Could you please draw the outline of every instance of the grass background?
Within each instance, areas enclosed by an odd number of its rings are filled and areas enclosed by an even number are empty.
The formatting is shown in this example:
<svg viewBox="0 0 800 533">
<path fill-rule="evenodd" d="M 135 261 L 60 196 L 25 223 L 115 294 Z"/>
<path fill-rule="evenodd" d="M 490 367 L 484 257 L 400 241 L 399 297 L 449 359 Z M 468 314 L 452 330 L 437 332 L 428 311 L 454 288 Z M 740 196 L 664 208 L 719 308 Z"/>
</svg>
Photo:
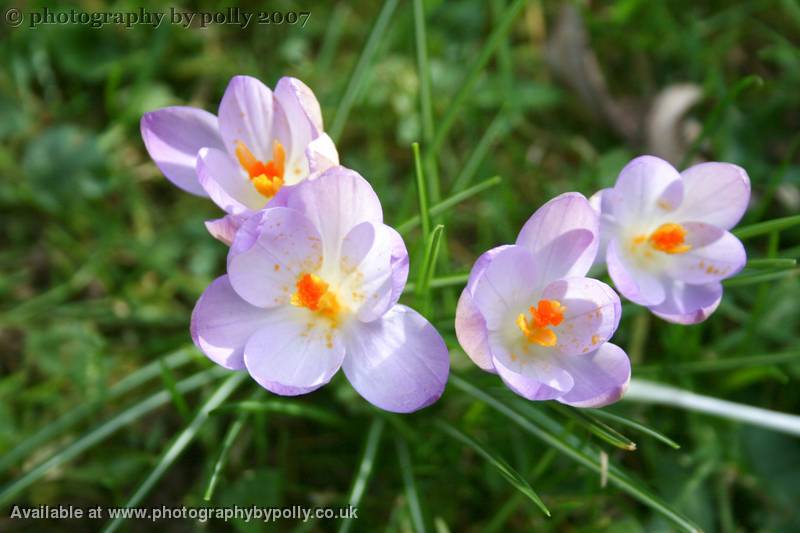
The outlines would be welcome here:
<svg viewBox="0 0 800 533">
<path fill-rule="evenodd" d="M 627 160 L 650 149 L 641 127 L 657 94 L 674 83 L 694 83 L 703 97 L 678 124 L 703 132 L 686 157 L 735 162 L 748 170 L 753 184 L 753 202 L 742 225 L 798 214 L 800 175 L 800 7 L 794 1 L 560 3 L 539 1 L 389 2 L 240 3 L 247 11 L 310 11 L 306 26 L 282 24 L 198 28 L 53 25 L 0 29 L 0 509 L 12 504 L 341 506 L 353 501 L 361 508 L 357 522 L 278 523 L 278 530 L 431 531 L 670 531 L 682 525 L 673 512 L 706 531 L 800 531 L 800 444 L 796 438 L 670 408 L 623 402 L 608 409 L 679 441 L 679 450 L 616 423 L 610 424 L 638 443 L 637 451 L 621 450 L 573 411 L 520 401 L 503 389 L 498 379 L 477 370 L 457 348 L 452 322 L 459 285 L 432 288 L 430 295 L 404 297 L 410 305 L 424 306 L 452 349 L 454 379 L 437 405 L 405 418 L 377 412 L 357 395 L 342 376 L 311 396 L 287 400 L 271 396 L 250 381 L 232 382 L 192 347 L 187 326 L 191 309 L 205 286 L 224 271 L 225 247 L 207 235 L 202 222 L 219 214 L 211 202 L 182 193 L 162 177 L 143 149 L 138 123 L 142 113 L 171 104 L 195 105 L 214 112 L 230 76 L 249 73 L 272 85 L 283 74 L 299 77 L 315 90 L 344 164 L 366 176 L 383 200 L 387 223 L 398 226 L 418 213 L 411 142 L 419 141 L 432 205 L 495 175 L 501 177 L 433 220 L 446 226 L 435 278 L 465 273 L 483 249 L 512 241 L 525 219 L 549 197 L 573 189 L 588 195 L 612 183 Z M 785 412 L 798 411 L 800 285 L 794 269 L 769 280 L 729 286 L 719 310 L 707 322 L 687 328 L 668 324 L 629 304 L 614 340 L 631 354 L 634 374 L 705 394 Z M 552 55 L 565 4 L 579 13 L 607 90 L 591 85 L 568 53 Z M 796 226 L 745 241 L 751 258 L 798 257 L 800 232 Z M 167 531 L 261 530 L 261 524 L 173 522 L 158 524 Z M 166 8 L 153 3 L 79 1 L 86 12 Z M 406 232 L 414 280 L 423 262 L 425 240 L 417 227 Z M 597 465 L 603 451 L 612 467 L 609 487 L 568 449 Z M 43 527 L 10 519 L 3 510 L 0 531 Z M 209 503 L 203 499 L 221 453 L 224 458 Z M 503 416 L 469 384 L 519 415 Z M 182 11 L 217 11 L 213 2 L 191 2 Z M 47 4 L 34 1 L 16 4 L 27 17 Z M 76 530 L 75 523 L 51 522 L 48 531 Z M 548 519 L 535 504 L 531 486 L 553 515 Z M 121 529 L 141 532 L 152 524 L 130 521 Z M 78 525 L 90 531 L 106 526 L 101 520 Z M 646 486 L 662 503 L 648 502 Z M 423 29 L 427 54 L 419 55 Z"/>
</svg>

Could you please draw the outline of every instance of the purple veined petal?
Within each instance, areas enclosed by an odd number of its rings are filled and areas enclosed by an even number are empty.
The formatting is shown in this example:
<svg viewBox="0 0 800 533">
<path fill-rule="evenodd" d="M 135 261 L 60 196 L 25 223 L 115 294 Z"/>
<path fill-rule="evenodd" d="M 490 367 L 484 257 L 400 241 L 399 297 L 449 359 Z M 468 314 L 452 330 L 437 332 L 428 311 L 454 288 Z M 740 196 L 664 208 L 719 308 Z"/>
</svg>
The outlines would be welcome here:
<svg viewBox="0 0 800 533">
<path fill-rule="evenodd" d="M 236 234 L 246 219 L 246 217 L 239 215 L 226 215 L 222 218 L 205 221 L 205 225 L 209 233 L 218 240 L 229 246 L 232 244 Z"/>
<path fill-rule="evenodd" d="M 219 129 L 226 149 L 232 158 L 236 159 L 236 144 L 241 141 L 258 160 L 265 162 L 272 160 L 274 108 L 272 91 L 258 79 L 248 76 L 234 76 L 228 84 L 219 107 Z"/>
<path fill-rule="evenodd" d="M 559 355 L 553 350 L 540 349 L 536 355 L 513 354 L 516 360 L 511 358 L 511 353 L 502 345 L 494 348 L 494 340 L 489 340 L 493 345 L 493 366 L 505 384 L 515 393 L 529 400 L 551 400 L 561 397 L 575 385 L 572 376 L 561 367 L 558 361 Z"/>
<path fill-rule="evenodd" d="M 306 309 L 289 305 L 285 305 L 268 310 L 270 321 L 251 336 L 244 348 L 244 362 L 249 373 L 261 386 L 276 394 L 285 395 L 296 395 L 310 392 L 328 383 L 341 366 L 345 351 L 339 330 L 327 320 Z"/>
<path fill-rule="evenodd" d="M 409 271 L 409 255 L 406 246 L 402 237 L 394 228 L 386 225 L 381 225 L 380 227 L 386 236 L 380 238 L 385 238 L 391 242 L 392 291 L 391 300 L 396 303 L 401 296 L 405 288 L 407 282 Z"/>
<path fill-rule="evenodd" d="M 723 291 L 721 283 L 717 282 L 701 285 L 690 285 L 673 279 L 665 283 L 666 293 L 666 299 L 662 304 L 649 308 L 655 315 L 669 322 L 686 325 L 695 324 L 703 321 L 714 312 L 721 302 Z"/>
<path fill-rule="evenodd" d="M 380 201 L 369 183 L 355 171 L 340 166 L 331 168 L 320 175 L 317 179 L 304 181 L 291 188 L 283 188 L 272 201 L 271 205 L 284 206 L 302 213 L 312 221 L 322 237 L 325 261 L 333 264 L 337 263 L 342 241 L 350 230 L 358 224 L 367 221 L 376 224 L 383 224 L 383 216 Z"/>
<path fill-rule="evenodd" d="M 747 208 L 750 197 L 750 180 L 745 170 L 737 165 L 726 163 L 709 162 L 696 165 L 684 170 L 681 174 L 685 190 L 683 202 L 679 210 L 679 220 L 694 220 L 709 223 L 726 230 L 730 229 L 740 220 Z"/>
<path fill-rule="evenodd" d="M 290 209 L 278 207 L 264 210 L 258 222 L 258 237 L 251 241 L 251 234 L 243 234 L 243 238 L 252 244 L 248 248 L 242 247 L 238 233 L 229 252 L 228 269 L 231 285 L 241 297 L 253 305 L 267 308 L 289 304 L 298 279 L 303 273 L 316 273 L 322 265 L 322 249 L 319 235 L 312 223 L 300 213 Z"/>
<path fill-rule="evenodd" d="M 323 121 L 321 109 L 316 97 L 311 89 L 299 79 L 291 77 L 282 77 L 276 85 L 275 92 L 275 97 L 290 118 L 299 122 L 301 118 L 305 118 L 311 128 L 311 135 L 308 137 L 315 137 L 323 131 Z"/>
<path fill-rule="evenodd" d="M 604 264 L 608 243 L 616 231 L 616 225 L 613 208 L 614 203 L 612 199 L 615 194 L 613 188 L 606 188 L 600 190 L 589 198 L 589 203 L 598 215 L 599 219 L 599 238 L 598 251 L 593 266 L 597 266 Z"/>
<path fill-rule="evenodd" d="M 582 276 L 586 274 L 594 261 L 597 253 L 599 242 L 597 238 L 599 230 L 598 216 L 587 199 L 578 193 L 565 193 L 549 201 L 537 210 L 524 225 L 517 238 L 516 244 L 524 247 L 532 252 L 545 282 L 564 277 Z"/>
<path fill-rule="evenodd" d="M 629 300 L 640 305 L 649 306 L 657 305 L 663 302 L 665 298 L 665 291 L 661 277 L 637 267 L 624 257 L 620 251 L 617 239 L 612 239 L 609 243 L 606 255 L 606 261 L 609 274 L 619 292 Z"/>
<path fill-rule="evenodd" d="M 448 377 L 450 361 L 447 347 L 436 329 L 423 317 L 415 311 L 403 305 L 396 305 L 380 319 L 369 323 L 354 322 L 346 337 L 346 354 L 343 365 L 344 372 L 353 387 L 368 401 L 378 407 L 387 411 L 402 413 L 412 412 L 432 404 L 442 396 Z"/>
<path fill-rule="evenodd" d="M 268 200 L 258 192 L 237 163 L 223 150 L 204 148 L 199 151 L 197 159 L 197 171 L 200 184 L 215 204 L 227 213 L 236 215 L 249 214 L 263 207 Z"/>
<path fill-rule="evenodd" d="M 691 284 L 704 284 L 719 281 L 733 276 L 743 268 L 746 262 L 746 252 L 741 242 L 730 232 L 705 224 L 697 223 L 687 223 L 683 225 L 687 230 L 687 242 L 693 246 L 688 252 L 674 255 L 668 264 L 666 272 L 671 278 Z"/>
<path fill-rule="evenodd" d="M 392 300 L 393 288 L 392 251 L 394 243 L 387 232 L 369 222 L 363 222 L 353 228 L 344 239 L 340 253 L 340 271 L 342 275 L 341 290 L 345 299 L 349 301 L 359 320 L 365 322 L 376 320 L 386 313 L 396 302 Z"/>
<path fill-rule="evenodd" d="M 611 198 L 614 203 L 613 208 L 618 224 L 622 226 L 634 225 L 661 215 L 666 211 L 674 209 L 676 203 L 682 196 L 681 176 L 668 162 L 653 156 L 640 156 L 628 163 L 622 170 L 614 187 L 615 195 Z"/>
<path fill-rule="evenodd" d="M 309 169 L 311 174 L 318 174 L 328 169 L 339 165 L 339 158 L 337 150 L 333 141 L 326 133 L 322 133 L 309 143 L 306 149 L 306 154 L 309 164 Z"/>
<path fill-rule="evenodd" d="M 231 287 L 228 276 L 221 276 L 211 283 L 198 300 L 193 311 L 191 321 L 191 335 L 195 345 L 208 357 L 217 364 L 232 370 L 239 370 L 245 367 L 243 357 L 245 345 L 254 332 L 269 322 L 269 311 L 251 305 L 242 299 Z"/>
<path fill-rule="evenodd" d="M 545 288 L 542 294 L 543 299 L 556 300 L 566 308 L 563 314 L 563 321 L 557 326 L 550 327 L 557 334 L 557 343 L 554 349 L 564 356 L 584 354 L 595 350 L 603 343 L 610 339 L 617 327 L 621 314 L 621 304 L 619 298 L 605 283 L 589 278 L 569 278 L 553 282 Z"/>
<path fill-rule="evenodd" d="M 564 356 L 560 362 L 574 379 L 574 386 L 570 391 L 557 399 L 559 402 L 582 408 L 595 408 L 605 406 L 615 402 L 622 398 L 630 382 L 631 370 L 630 361 L 626 353 L 616 345 L 606 342 L 595 351 L 587 354 Z"/>
<path fill-rule="evenodd" d="M 225 149 L 219 131 L 217 117 L 211 113 L 194 107 L 176 106 L 145 113 L 140 122 L 141 134 L 146 148 L 150 156 L 164 175 L 179 188 L 199 196 L 206 196 L 205 192 L 198 182 L 195 166 L 198 151 L 203 147 Z"/>
<path fill-rule="evenodd" d="M 245 218 L 239 226 L 230 245 L 230 249 L 227 258 L 227 266 L 229 269 L 231 260 L 239 254 L 251 248 L 258 239 L 260 235 L 263 219 L 267 210 L 263 209 Z"/>
<path fill-rule="evenodd" d="M 312 91 L 298 79 L 287 77 L 279 79 L 274 92 L 275 105 L 275 133 L 284 146 L 287 154 L 286 171 L 284 178 L 288 184 L 294 184 L 309 176 L 309 162 L 306 156 L 306 150 L 312 140 L 317 137 L 322 130 L 322 117 L 320 107 Z"/>
<path fill-rule="evenodd" d="M 491 340 L 492 331 L 504 331 L 510 326 L 515 327 L 517 316 L 536 303 L 537 297 L 544 287 L 536 286 L 531 282 L 539 279 L 536 270 L 537 266 L 531 252 L 522 246 L 514 245 L 496 253 L 475 284 L 472 296 L 473 302 L 484 319 Z"/>
<path fill-rule="evenodd" d="M 501 251 L 509 247 L 509 245 L 503 245 L 484 252 L 477 260 L 471 270 L 468 282 L 459 299 L 455 319 L 455 329 L 459 343 L 465 352 L 475 364 L 485 371 L 495 372 L 488 343 L 488 333 L 485 320 L 475 304 L 472 295 L 475 285 L 495 256 Z"/>
</svg>

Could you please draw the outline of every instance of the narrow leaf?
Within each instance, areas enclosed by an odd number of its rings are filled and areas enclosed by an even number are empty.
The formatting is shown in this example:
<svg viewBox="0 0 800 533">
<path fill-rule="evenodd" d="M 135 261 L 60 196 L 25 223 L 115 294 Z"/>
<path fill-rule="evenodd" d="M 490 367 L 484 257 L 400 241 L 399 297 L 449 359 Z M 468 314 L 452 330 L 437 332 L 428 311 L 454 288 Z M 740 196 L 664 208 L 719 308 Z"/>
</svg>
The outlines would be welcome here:
<svg viewBox="0 0 800 533">
<path fill-rule="evenodd" d="M 800 224 L 800 214 L 788 217 L 780 218 L 753 224 L 739 228 L 733 231 L 733 234 L 740 239 L 745 239 L 791 228 Z"/>
<path fill-rule="evenodd" d="M 383 418 L 375 417 L 372 422 L 368 431 L 365 444 L 363 456 L 352 485 L 348 502 L 351 507 L 358 507 L 365 491 L 373 470 L 376 457 L 385 422 Z M 339 529 L 339 533 L 347 533 L 352 526 L 353 522 L 352 518 L 345 518 L 341 523 Z"/>
<path fill-rule="evenodd" d="M 409 509 L 412 524 L 416 533 L 425 533 L 426 529 L 424 523 L 423 515 L 413 473 L 413 469 L 407 443 L 402 437 L 397 437 L 395 441 L 399 464 L 404 483 L 405 494 Z"/>
<path fill-rule="evenodd" d="M 674 449 L 680 449 L 680 445 L 668 437 L 640 423 L 625 417 L 604 410 L 594 409 L 590 411 L 594 415 L 631 428 L 652 437 L 673 448 Z"/>
</svg>

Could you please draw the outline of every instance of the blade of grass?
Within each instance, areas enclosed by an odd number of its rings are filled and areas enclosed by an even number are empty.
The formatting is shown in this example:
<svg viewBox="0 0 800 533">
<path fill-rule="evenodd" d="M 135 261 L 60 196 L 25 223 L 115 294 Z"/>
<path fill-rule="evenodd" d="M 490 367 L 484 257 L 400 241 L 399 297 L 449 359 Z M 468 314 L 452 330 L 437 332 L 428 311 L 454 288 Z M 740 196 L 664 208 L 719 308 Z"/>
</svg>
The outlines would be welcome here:
<svg viewBox="0 0 800 533">
<path fill-rule="evenodd" d="M 466 284 L 469 278 L 469 273 L 465 273 L 461 274 L 455 274 L 438 278 L 431 278 L 429 285 L 429 289 L 461 286 Z M 416 291 L 416 283 L 412 282 L 405 285 L 404 292 L 410 293 Z"/>
<path fill-rule="evenodd" d="M 168 355 L 141 368 L 122 379 L 114 385 L 100 398 L 82 405 L 68 412 L 58 419 L 48 424 L 21 442 L 12 450 L 0 459 L 0 473 L 14 465 L 20 464 L 23 458 L 31 453 L 39 446 L 45 442 L 54 438 L 71 427 L 81 422 L 108 402 L 120 397 L 159 375 L 162 361 L 167 368 L 175 369 L 184 365 L 192 360 L 197 353 L 195 346 L 186 346 Z"/>
<path fill-rule="evenodd" d="M 213 467 L 206 490 L 203 497 L 205 501 L 211 501 L 218 481 L 221 473 L 227 462 L 229 451 L 242 429 L 250 413 L 245 411 L 240 413 L 233 423 L 231 423 L 225 436 L 217 459 Z"/>
<path fill-rule="evenodd" d="M 800 225 L 800 214 L 748 225 L 734 230 L 733 234 L 740 239 L 746 239 L 770 233 L 777 231 L 781 231 L 795 226 Z"/>
<path fill-rule="evenodd" d="M 476 195 L 501 183 L 502 179 L 500 176 L 494 176 L 462 191 L 456 193 L 428 209 L 429 217 L 437 216 L 446 212 L 453 207 L 466 200 Z M 420 225 L 421 219 L 420 215 L 416 215 L 397 226 L 397 231 L 402 234 L 408 233 L 410 231 Z M 423 232 L 425 226 L 423 224 Z"/>
<path fill-rule="evenodd" d="M 442 149 L 444 142 L 458 115 L 467 97 L 472 94 L 475 85 L 481 73 L 483 73 L 489 60 L 502 41 L 514 21 L 526 4 L 528 0 L 515 0 L 507 9 L 502 18 L 495 26 L 486 43 L 453 97 L 435 133 L 429 155 L 434 158 Z"/>
<path fill-rule="evenodd" d="M 344 423 L 343 419 L 335 413 L 316 406 L 295 401 L 281 399 L 277 400 L 258 401 L 250 400 L 240 402 L 230 403 L 215 410 L 212 414 L 223 412 L 233 411 L 251 413 L 276 413 L 299 417 L 303 417 L 327 424 L 332 425 L 339 425 Z"/>
<path fill-rule="evenodd" d="M 145 479 L 139 487 L 123 506 L 131 509 L 139 504 L 194 439 L 197 434 L 209 417 L 211 411 L 221 404 L 249 377 L 247 373 L 239 372 L 229 376 L 217 389 L 200 408 L 192 421 L 174 440 L 165 450 L 156 466 Z M 113 533 L 122 523 L 125 518 L 117 517 L 106 525 L 102 532 L 106 533 Z"/>
<path fill-rule="evenodd" d="M 413 0 L 413 7 L 416 51 L 417 55 L 418 73 L 420 88 L 421 121 L 422 125 L 423 140 L 428 143 L 432 140 L 434 126 L 431 99 L 430 69 L 428 62 L 428 57 L 425 16 L 423 0 Z"/>
<path fill-rule="evenodd" d="M 522 429 L 550 446 L 557 449 L 564 455 L 597 473 L 601 474 L 601 467 L 598 460 L 564 439 L 558 437 L 556 432 L 549 431 L 531 421 L 523 415 L 474 386 L 460 377 L 452 374 L 449 381 L 454 386 L 497 411 L 516 424 Z M 700 528 L 655 495 L 615 467 L 609 467 L 608 478 L 610 482 L 642 503 L 663 515 L 686 531 L 694 533 L 700 532 Z"/>
<path fill-rule="evenodd" d="M 386 0 L 376 20 L 352 74 L 345 92 L 342 97 L 331 127 L 328 132 L 334 142 L 338 140 L 341 134 L 355 100 L 360 93 L 371 61 L 382 39 L 386 34 L 387 27 L 399 0 Z"/>
<path fill-rule="evenodd" d="M 508 131 L 510 126 L 506 113 L 505 107 L 503 107 L 494 118 L 470 154 L 460 173 L 456 177 L 450 189 L 451 193 L 457 193 L 465 190 L 474 177 L 480 164 L 486 156 L 490 148 L 496 139 Z"/>
<path fill-rule="evenodd" d="M 516 489 L 527 497 L 548 517 L 552 515 L 549 510 L 524 477 L 515 470 L 505 461 L 488 450 L 476 441 L 453 426 L 441 420 L 436 424 L 443 432 L 472 449 L 497 469 L 506 480 Z"/>
<path fill-rule="evenodd" d="M 784 278 L 795 277 L 800 273 L 800 269 L 793 269 L 789 270 L 784 270 L 760 274 L 752 274 L 737 276 L 723 281 L 723 285 L 726 287 L 737 287 L 766 282 Z"/>
<path fill-rule="evenodd" d="M 761 258 L 757 259 L 748 259 L 746 266 L 747 268 L 762 269 L 789 269 L 794 268 L 797 264 L 797 260 L 793 258 Z"/>
<path fill-rule="evenodd" d="M 40 463 L 13 482 L 3 488 L 0 492 L 0 506 L 6 504 L 23 490 L 40 479 L 53 469 L 71 460 L 93 446 L 99 443 L 119 429 L 132 423 L 170 401 L 170 394 L 166 391 L 160 391 L 122 411 L 57 452 L 48 459 Z M 207 384 L 231 372 L 220 367 L 214 367 L 198 373 L 179 382 L 177 388 L 180 392 L 185 393 Z"/>
<path fill-rule="evenodd" d="M 165 387 L 169 393 L 176 408 L 184 423 L 188 423 L 191 418 L 190 409 L 184 397 L 177 391 L 176 382 L 174 375 L 161 359 L 160 363 L 161 377 Z"/>
<path fill-rule="evenodd" d="M 637 372 L 673 371 L 677 373 L 694 373 L 713 372 L 759 366 L 765 366 L 784 363 L 800 363 L 800 350 L 772 354 L 754 355 L 702 361 L 697 361 L 682 363 L 672 363 L 668 365 L 649 365 L 638 367 Z"/>
<path fill-rule="evenodd" d="M 591 412 L 594 415 L 631 428 L 656 439 L 674 449 L 680 449 L 680 445 L 668 437 L 640 423 L 625 417 L 599 409 L 592 409 Z"/>
<path fill-rule="evenodd" d="M 569 406 L 550 402 L 548 405 L 556 411 L 573 420 L 579 425 L 585 428 L 602 440 L 618 448 L 628 451 L 633 451 L 637 449 L 636 443 L 631 440 L 606 424 L 579 410 Z"/>
<path fill-rule="evenodd" d="M 429 210 L 428 197 L 428 188 L 426 184 L 420 156 L 420 148 L 418 143 L 413 143 L 412 146 L 415 168 L 416 183 L 418 194 L 418 202 L 420 214 L 418 215 L 422 225 L 422 233 L 423 243 L 428 240 L 431 230 L 431 218 Z"/>
<path fill-rule="evenodd" d="M 364 452 L 355 477 L 353 483 L 348 500 L 348 504 L 352 507 L 358 507 L 365 491 L 373 469 L 379 446 L 385 422 L 383 418 L 379 417 L 375 417 L 372 422 L 368 431 L 365 444 Z M 352 518 L 347 518 L 342 520 L 339 529 L 339 533 L 347 533 L 352 526 L 353 522 Z"/>
<path fill-rule="evenodd" d="M 425 533 L 426 529 L 424 523 L 423 515 L 413 473 L 413 469 L 407 443 L 402 437 L 396 437 L 395 442 L 399 465 L 403 479 L 406 499 L 408 504 L 411 521 L 413 528 L 416 533 Z"/>
<path fill-rule="evenodd" d="M 423 264 L 415 289 L 415 293 L 420 302 L 420 311 L 425 317 L 429 311 L 430 295 L 429 286 L 432 278 L 435 272 L 437 259 L 444 229 L 444 225 L 437 225 L 433 230 L 428 240 L 424 255 Z"/>
</svg>

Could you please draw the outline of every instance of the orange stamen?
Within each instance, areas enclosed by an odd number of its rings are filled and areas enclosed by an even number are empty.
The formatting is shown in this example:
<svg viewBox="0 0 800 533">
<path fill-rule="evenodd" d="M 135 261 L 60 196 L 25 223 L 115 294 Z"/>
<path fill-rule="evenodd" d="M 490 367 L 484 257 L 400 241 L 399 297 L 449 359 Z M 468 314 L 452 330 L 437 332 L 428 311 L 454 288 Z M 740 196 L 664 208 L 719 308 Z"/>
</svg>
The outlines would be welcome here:
<svg viewBox="0 0 800 533">
<path fill-rule="evenodd" d="M 657 250 L 670 254 L 682 254 L 688 252 L 692 247 L 685 243 L 686 230 L 682 225 L 674 223 L 665 223 L 658 227 L 650 236 L 648 240 L 651 246 Z"/>
<path fill-rule="evenodd" d="M 305 273 L 299 277 L 296 285 L 297 291 L 292 295 L 291 304 L 299 307 L 303 307 L 333 319 L 340 313 L 341 306 L 335 293 L 329 290 L 329 284 L 314 274 Z"/>
<path fill-rule="evenodd" d="M 273 158 L 270 162 L 264 163 L 256 158 L 243 142 L 239 141 L 236 142 L 235 152 L 240 165 L 244 168 L 257 191 L 265 197 L 270 198 L 274 196 L 280 189 L 284 183 L 285 161 L 286 156 L 285 151 L 281 143 L 276 139 L 273 144 Z"/>
<path fill-rule="evenodd" d="M 547 326 L 558 326 L 563 320 L 566 309 L 561 303 L 556 300 L 539 300 L 538 306 L 532 306 L 528 309 L 531 315 L 530 321 L 526 320 L 525 314 L 520 314 L 517 318 L 516 323 L 529 342 L 548 347 L 554 346 L 557 342 L 557 334 Z"/>
</svg>

